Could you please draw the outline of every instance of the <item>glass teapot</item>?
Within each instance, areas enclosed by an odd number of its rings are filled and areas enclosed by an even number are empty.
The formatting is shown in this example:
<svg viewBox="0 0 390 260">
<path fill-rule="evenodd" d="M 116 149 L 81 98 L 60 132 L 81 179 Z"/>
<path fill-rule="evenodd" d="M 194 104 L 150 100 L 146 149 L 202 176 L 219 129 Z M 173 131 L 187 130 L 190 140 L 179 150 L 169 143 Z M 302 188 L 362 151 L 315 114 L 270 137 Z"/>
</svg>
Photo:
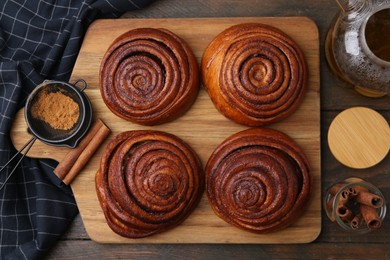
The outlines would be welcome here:
<svg viewBox="0 0 390 260">
<path fill-rule="evenodd" d="M 332 23 L 327 35 L 325 45 L 325 52 L 328 63 L 332 71 L 343 80 L 352 84 L 358 92 L 364 95 L 372 97 L 378 97 L 390 94 L 390 0 L 337 0 L 341 10 Z"/>
</svg>

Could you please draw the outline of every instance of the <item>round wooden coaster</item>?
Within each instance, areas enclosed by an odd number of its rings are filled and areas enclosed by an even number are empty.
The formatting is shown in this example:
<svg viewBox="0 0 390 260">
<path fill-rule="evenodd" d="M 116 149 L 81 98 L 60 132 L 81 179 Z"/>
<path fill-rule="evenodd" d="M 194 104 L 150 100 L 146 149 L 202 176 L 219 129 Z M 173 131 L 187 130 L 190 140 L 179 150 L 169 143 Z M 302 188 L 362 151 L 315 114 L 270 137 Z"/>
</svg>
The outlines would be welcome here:
<svg viewBox="0 0 390 260">
<path fill-rule="evenodd" d="M 382 161 L 387 154 L 390 148 L 390 130 L 389 125 L 384 117 L 374 110 L 363 107 L 353 107 L 338 114 L 331 124 L 328 133 L 328 143 L 331 151 L 337 160 L 348 167 L 360 169 L 370 167 Z"/>
</svg>

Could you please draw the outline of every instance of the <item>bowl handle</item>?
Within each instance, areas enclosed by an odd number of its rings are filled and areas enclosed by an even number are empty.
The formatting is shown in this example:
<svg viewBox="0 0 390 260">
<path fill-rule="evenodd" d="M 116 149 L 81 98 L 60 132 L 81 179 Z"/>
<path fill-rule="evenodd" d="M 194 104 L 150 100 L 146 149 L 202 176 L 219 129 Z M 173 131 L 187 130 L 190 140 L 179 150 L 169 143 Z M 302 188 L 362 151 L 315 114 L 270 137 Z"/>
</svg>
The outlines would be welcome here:
<svg viewBox="0 0 390 260">
<path fill-rule="evenodd" d="M 81 82 L 82 83 L 82 87 L 80 89 L 81 93 L 82 92 L 87 88 L 87 84 L 85 80 L 81 79 L 76 80 L 73 84 L 73 85 L 77 86 L 77 84 Z"/>
</svg>

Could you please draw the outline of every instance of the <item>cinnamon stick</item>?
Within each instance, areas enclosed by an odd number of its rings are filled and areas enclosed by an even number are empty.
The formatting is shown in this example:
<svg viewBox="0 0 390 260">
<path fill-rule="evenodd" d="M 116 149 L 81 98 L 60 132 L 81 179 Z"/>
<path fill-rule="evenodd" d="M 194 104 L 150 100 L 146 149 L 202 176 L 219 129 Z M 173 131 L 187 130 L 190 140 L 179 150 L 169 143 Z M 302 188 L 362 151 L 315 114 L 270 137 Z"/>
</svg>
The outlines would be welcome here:
<svg viewBox="0 0 390 260">
<path fill-rule="evenodd" d="M 373 207 L 362 204 L 360 206 L 360 210 L 364 220 L 369 228 L 372 229 L 377 229 L 381 226 L 382 222 L 378 215 L 377 210 L 374 208 Z"/>
<path fill-rule="evenodd" d="M 328 191 L 332 196 L 333 194 L 333 196 L 337 194 L 337 192 L 345 185 L 341 184 L 336 184 L 332 186 Z"/>
<path fill-rule="evenodd" d="M 351 198 L 355 198 L 358 194 L 359 193 L 356 189 L 355 187 L 351 187 L 347 190 L 349 191 L 349 197 Z"/>
<path fill-rule="evenodd" d="M 338 205 L 339 206 L 344 206 L 348 203 L 349 199 L 349 196 L 350 194 L 348 190 L 343 190 L 339 196 Z"/>
<path fill-rule="evenodd" d="M 98 119 L 87 133 L 80 142 L 77 147 L 71 150 L 53 171 L 66 185 L 69 185 L 76 176 L 89 160 L 100 145 L 103 142 L 110 132 L 110 129 L 104 124 L 102 120 Z"/>
<path fill-rule="evenodd" d="M 378 208 L 382 207 L 384 202 L 382 197 L 375 194 L 371 193 L 368 191 L 360 191 L 356 196 L 356 198 L 355 198 L 358 203 L 373 207 L 374 208 Z"/>
<path fill-rule="evenodd" d="M 353 215 L 352 211 L 350 209 L 343 205 L 339 205 L 336 211 L 336 213 L 343 221 L 347 221 L 347 222 L 353 219 L 354 216 Z"/>
<path fill-rule="evenodd" d="M 351 225 L 352 229 L 356 229 L 360 228 L 360 227 L 362 223 L 363 218 L 361 213 L 360 213 L 355 216 L 354 217 L 351 221 Z"/>
</svg>

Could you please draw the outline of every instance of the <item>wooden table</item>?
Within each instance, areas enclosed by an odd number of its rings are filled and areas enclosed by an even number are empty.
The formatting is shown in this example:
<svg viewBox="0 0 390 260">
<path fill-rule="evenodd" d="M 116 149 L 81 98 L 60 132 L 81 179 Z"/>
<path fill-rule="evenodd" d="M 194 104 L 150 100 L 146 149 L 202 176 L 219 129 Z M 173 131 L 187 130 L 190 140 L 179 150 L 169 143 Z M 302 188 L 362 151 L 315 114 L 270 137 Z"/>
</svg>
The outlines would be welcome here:
<svg viewBox="0 0 390 260">
<path fill-rule="evenodd" d="M 388 201 L 390 197 L 390 154 L 381 163 L 369 169 L 359 170 L 348 168 L 337 161 L 330 152 L 327 140 L 327 134 L 330 123 L 337 114 L 347 108 L 355 106 L 364 106 L 376 109 L 390 122 L 390 97 L 374 99 L 364 97 L 356 93 L 344 83 L 337 80 L 330 72 L 327 66 L 324 54 L 324 40 L 330 22 L 338 10 L 336 2 L 329 0 L 298 1 L 276 0 L 266 0 L 262 1 L 252 0 L 239 1 L 217 0 L 210 1 L 190 0 L 165 0 L 155 2 L 146 9 L 127 13 L 122 17 L 131 18 L 178 18 L 201 17 L 229 17 L 278 16 L 306 16 L 314 20 L 319 29 L 320 37 L 321 103 L 321 176 L 322 196 L 329 185 L 342 179 L 354 176 L 362 178 L 376 185 L 383 192 Z M 85 230 L 81 217 L 77 217 L 68 231 L 48 254 L 48 259 L 111 259 L 126 258 L 169 259 L 173 258 L 200 259 L 216 258 L 221 259 L 285 258 L 292 259 L 360 258 L 367 257 L 374 259 L 390 259 L 390 254 L 388 249 L 390 242 L 390 216 L 386 217 L 381 230 L 365 235 L 353 235 L 340 230 L 334 223 L 330 222 L 323 211 L 321 234 L 314 242 L 307 244 L 253 244 L 249 245 L 245 244 L 100 244 L 90 240 Z"/>
</svg>

